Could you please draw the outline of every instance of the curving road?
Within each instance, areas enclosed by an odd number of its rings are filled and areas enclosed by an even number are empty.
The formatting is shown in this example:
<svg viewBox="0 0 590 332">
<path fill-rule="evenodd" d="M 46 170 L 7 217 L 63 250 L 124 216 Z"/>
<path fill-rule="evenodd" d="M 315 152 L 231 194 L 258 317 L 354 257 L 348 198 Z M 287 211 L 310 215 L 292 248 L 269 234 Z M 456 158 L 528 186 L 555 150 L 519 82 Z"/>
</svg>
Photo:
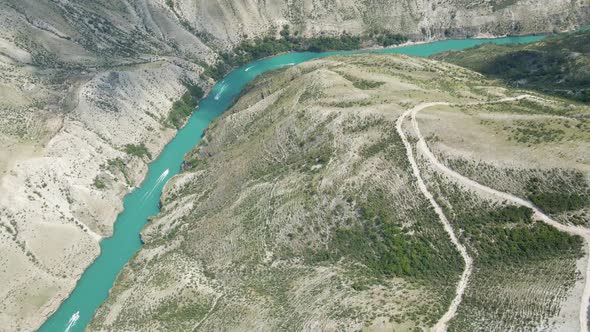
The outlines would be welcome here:
<svg viewBox="0 0 590 332">
<path fill-rule="evenodd" d="M 582 227 L 561 224 L 548 216 L 530 202 L 514 195 L 493 189 L 466 177 L 449 168 L 438 160 L 429 148 L 420 131 L 416 117 L 417 113 L 429 107 L 445 105 L 480 105 L 506 102 L 524 99 L 539 99 L 538 97 L 527 95 L 521 95 L 516 97 L 506 98 L 491 102 L 456 104 L 441 102 L 422 103 L 403 113 L 397 121 L 396 128 L 406 148 L 406 154 L 411 163 L 413 172 L 418 182 L 420 189 L 434 207 L 452 242 L 459 251 L 465 262 L 465 269 L 456 288 L 456 295 L 446 313 L 441 317 L 432 330 L 437 332 L 446 330 L 448 322 L 453 318 L 462 299 L 472 268 L 472 259 L 468 254 L 465 248 L 457 239 L 452 227 L 424 183 L 417 165 L 412 148 L 402 128 L 403 121 L 410 115 L 413 127 L 418 140 L 417 146 L 432 165 L 446 175 L 453 178 L 463 185 L 495 196 L 532 209 L 534 213 L 533 218 L 571 235 L 581 236 L 585 240 L 587 256 L 590 260 L 590 230 Z M 590 261 L 588 261 L 586 270 L 584 291 L 581 300 L 579 315 L 580 331 L 588 332 L 587 314 L 590 303 Z"/>
<path fill-rule="evenodd" d="M 451 241 L 460 253 L 465 263 L 465 268 L 462 274 L 456 289 L 456 294 L 447 311 L 439 320 L 432 330 L 436 331 L 445 331 L 448 323 L 454 316 L 460 303 L 467 284 L 472 271 L 473 261 L 464 245 L 459 242 L 450 223 L 444 214 L 442 209 L 426 186 L 422 178 L 416 161 L 414 155 L 412 147 L 403 131 L 402 126 L 405 118 L 420 107 L 424 108 L 436 105 L 440 105 L 440 103 L 428 103 L 421 104 L 407 111 L 397 120 L 396 127 L 397 131 L 403 142 L 406 149 L 406 154 L 411 166 L 414 176 L 415 176 L 420 190 L 432 205 Z"/>
</svg>

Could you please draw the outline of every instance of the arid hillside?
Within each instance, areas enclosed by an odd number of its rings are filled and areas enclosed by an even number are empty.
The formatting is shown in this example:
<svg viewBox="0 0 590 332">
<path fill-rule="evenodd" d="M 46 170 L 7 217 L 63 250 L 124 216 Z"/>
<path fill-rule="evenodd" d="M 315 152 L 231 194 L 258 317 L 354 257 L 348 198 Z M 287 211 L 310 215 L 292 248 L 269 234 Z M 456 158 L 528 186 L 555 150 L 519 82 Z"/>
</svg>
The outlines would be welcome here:
<svg viewBox="0 0 590 332">
<path fill-rule="evenodd" d="M 0 0 L 0 157 L 0 301 L 0 330 L 34 330 L 51 313 L 73 288 L 81 273 L 98 254 L 98 241 L 112 232 L 113 223 L 122 208 L 121 199 L 134 186 L 141 182 L 148 162 L 157 155 L 187 117 L 188 112 L 221 74 L 214 65 L 225 60 L 222 56 L 243 40 L 263 36 L 277 37 L 284 25 L 289 25 L 292 34 L 307 37 L 323 35 L 393 33 L 419 40 L 456 36 L 519 34 L 565 30 L 586 25 L 590 16 L 588 1 L 421 1 L 407 0 L 365 1 L 200 1 L 152 0 L 96 1 Z"/>
<path fill-rule="evenodd" d="M 494 121 L 549 122 L 552 126 L 567 121 L 584 123 L 589 108 L 535 96 L 528 92 L 508 89 L 473 72 L 437 61 L 393 55 L 354 55 L 317 60 L 259 78 L 228 112 L 211 125 L 202 142 L 186 157 L 184 171 L 168 183 L 162 201 L 162 211 L 142 232 L 145 245 L 119 276 L 108 300 L 99 310 L 90 327 L 90 331 L 243 330 L 272 331 L 410 330 L 447 327 L 451 331 L 505 331 L 511 328 L 523 329 L 580 330 L 580 313 L 588 308 L 581 295 L 587 284 L 587 230 L 573 225 L 578 218 L 552 213 L 548 216 L 508 194 L 528 198 L 523 191 L 528 179 L 518 174 L 535 174 L 538 194 L 563 197 L 570 192 L 553 192 L 558 180 L 577 184 L 570 193 L 588 197 L 588 152 L 576 148 L 588 143 L 585 131 L 572 124 L 567 143 L 558 140 L 536 151 L 506 135 L 492 139 Z M 473 185 L 440 170 L 452 156 L 481 166 L 475 175 L 491 188 Z M 590 201 L 569 210 L 585 217 Z M 444 163 L 429 160 L 429 146 Z M 502 154 L 478 154 L 485 149 L 498 149 Z M 524 156 L 518 164 L 511 164 L 507 159 Z M 471 177 L 470 168 L 457 168 Z M 464 121 L 450 129 L 458 117 Z M 504 179 L 512 166 L 512 179 Z"/>
<path fill-rule="evenodd" d="M 320 33 L 337 34 L 347 31 L 356 34 L 363 33 L 371 29 L 381 29 L 396 32 L 416 38 L 438 38 L 452 36 L 475 36 L 481 34 L 498 35 L 549 32 L 587 24 L 590 3 L 585 0 L 570 1 L 566 0 L 549 1 L 543 0 L 445 0 L 441 1 L 423 0 L 388 0 L 370 1 L 348 0 L 337 1 L 329 0 L 261 1 L 247 0 L 234 1 L 220 0 L 167 0 L 166 3 L 180 20 L 185 22 L 196 30 L 231 43 L 247 36 L 251 37 L 273 28 L 278 29 L 284 24 L 289 24 L 303 35 L 312 36 Z"/>
</svg>

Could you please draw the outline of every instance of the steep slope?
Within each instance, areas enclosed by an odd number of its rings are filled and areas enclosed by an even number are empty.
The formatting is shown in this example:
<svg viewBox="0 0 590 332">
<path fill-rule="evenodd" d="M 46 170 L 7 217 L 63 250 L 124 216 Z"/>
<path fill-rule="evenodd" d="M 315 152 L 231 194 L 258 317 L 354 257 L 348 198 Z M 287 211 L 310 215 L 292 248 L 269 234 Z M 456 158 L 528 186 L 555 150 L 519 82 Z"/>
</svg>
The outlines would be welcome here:
<svg viewBox="0 0 590 332">
<path fill-rule="evenodd" d="M 184 172 L 169 181 L 162 199 L 162 212 L 143 230 L 144 247 L 120 274 L 107 302 L 100 308 L 89 329 L 93 331 L 124 330 L 148 331 L 177 329 L 228 330 L 381 330 L 427 328 L 437 324 L 461 331 L 480 329 L 505 330 L 507 326 L 529 328 L 579 329 L 580 291 L 585 285 L 587 256 L 582 257 L 582 240 L 532 219 L 532 210 L 458 186 L 427 167 L 418 148 L 416 166 L 408 160 L 417 138 L 408 123 L 401 121 L 402 138 L 395 127 L 400 115 L 420 103 L 445 101 L 454 104 L 483 103 L 516 95 L 517 91 L 495 86 L 475 73 L 435 61 L 388 55 L 355 55 L 310 62 L 258 79 L 227 113 L 213 123 L 200 145 L 186 157 Z M 456 249 L 462 245 L 473 260 L 473 270 L 466 271 L 465 258 Z M 449 223 L 433 210 L 433 199 L 441 205 Z M 480 293 L 494 308 L 487 316 Z M 466 288 L 456 288 L 461 274 L 466 275 Z M 422 186 L 413 167 L 419 167 L 426 182 Z M 537 278 L 522 284 L 522 277 L 534 272 Z M 452 245 L 449 232 L 459 239 L 460 245 Z M 425 191 L 433 193 L 430 201 L 425 196 Z M 514 310 L 522 305 L 530 306 L 525 310 Z"/>
<path fill-rule="evenodd" d="M 408 35 L 418 39 L 486 34 L 525 33 L 567 29 L 587 24 L 590 15 L 587 2 L 555 1 L 484 1 L 476 4 L 459 0 L 446 2 L 389 0 L 382 2 L 348 1 L 192 1 L 186 0 L 66 1 L 0 0 L 0 146 L 0 250 L 1 308 L 0 327 L 6 330 L 33 330 L 68 295 L 80 274 L 98 253 L 98 239 L 110 234 L 124 194 L 141 181 L 148 162 L 172 136 L 190 107 L 174 103 L 197 85 L 206 90 L 212 84 L 210 66 L 226 51 L 244 39 L 278 32 L 284 24 L 289 24 L 294 34 L 310 36 L 348 32 L 357 34 L 384 30 Z"/>
<path fill-rule="evenodd" d="M 463 51 L 449 52 L 433 56 L 436 59 L 446 61 L 472 69 L 486 75 L 503 80 L 513 86 L 532 89 L 568 98 L 586 103 L 590 102 L 590 29 L 573 33 L 558 34 L 535 43 L 517 46 L 497 45 L 484 45 Z"/>
<path fill-rule="evenodd" d="M 199 73 L 203 70 L 190 62 L 173 57 L 175 53 L 163 37 L 152 37 L 155 26 L 143 28 L 141 9 L 97 3 L 16 1 L 0 3 L 0 96 L 0 145 L 0 223 L 1 227 L 0 264 L 1 291 L 0 330 L 34 330 L 71 290 L 82 272 L 98 254 L 98 239 L 111 234 L 113 222 L 122 208 L 121 197 L 141 181 L 149 158 L 142 154 L 129 155 L 127 146 L 143 143 L 154 156 L 174 134 L 174 130 L 159 119 L 166 118 L 173 102 L 185 92 L 184 82 L 200 82 Z M 168 32 L 176 38 L 184 38 L 186 52 L 209 52 L 195 36 L 175 26 L 175 18 L 163 15 L 170 25 Z"/>
<path fill-rule="evenodd" d="M 183 0 L 170 0 L 166 2 L 179 18 L 184 20 L 198 31 L 206 31 L 209 35 L 228 41 L 239 41 L 244 35 L 255 36 L 271 28 L 279 28 L 284 24 L 288 24 L 304 35 L 311 36 L 319 33 L 338 34 L 345 30 L 357 35 L 371 29 L 383 29 L 400 33 L 416 38 L 439 38 L 447 36 L 473 36 L 481 34 L 495 35 L 549 32 L 587 24 L 590 4 L 586 1 L 574 1 L 566 0 L 550 1 L 528 0 L 524 1 L 510 0 L 448 0 L 442 1 L 420 0 L 394 0 L 372 1 L 344 0 L 340 1 L 322 0 L 269 1 L 265 2 L 250 0 L 231 1 Z"/>
</svg>

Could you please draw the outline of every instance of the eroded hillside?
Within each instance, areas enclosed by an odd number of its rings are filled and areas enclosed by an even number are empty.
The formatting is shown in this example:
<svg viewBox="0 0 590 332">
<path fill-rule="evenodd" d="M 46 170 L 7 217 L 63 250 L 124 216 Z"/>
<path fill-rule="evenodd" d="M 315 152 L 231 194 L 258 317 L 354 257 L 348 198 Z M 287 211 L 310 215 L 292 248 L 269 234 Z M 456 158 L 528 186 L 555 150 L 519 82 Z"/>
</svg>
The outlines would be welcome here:
<svg viewBox="0 0 590 332">
<path fill-rule="evenodd" d="M 122 208 L 121 198 L 143 179 L 147 164 L 173 136 L 202 92 L 212 85 L 212 65 L 227 51 L 244 39 L 269 34 L 274 37 L 286 23 L 297 36 L 335 35 L 346 31 L 355 35 L 382 30 L 402 34 L 418 39 L 487 34 L 526 33 L 568 29 L 586 24 L 589 15 L 587 2 L 553 1 L 483 1 L 475 3 L 456 0 L 443 2 L 390 0 L 379 2 L 349 1 L 194 1 L 190 0 L 66 1 L 2 0 L 0 4 L 0 167 L 0 270 L 1 288 L 0 330 L 34 330 L 71 290 L 81 273 L 98 254 L 98 240 L 111 233 L 114 220 Z"/>
<path fill-rule="evenodd" d="M 213 37 L 236 42 L 245 35 L 254 36 L 270 28 L 276 28 L 289 23 L 304 35 L 311 36 L 324 32 L 331 34 L 339 34 L 344 30 L 356 34 L 365 32 L 372 28 L 383 29 L 400 33 L 414 37 L 474 36 L 480 34 L 502 35 L 545 31 L 549 32 L 553 29 L 561 30 L 570 26 L 585 25 L 589 16 L 588 2 L 584 0 L 571 1 L 567 0 L 549 1 L 538 0 L 530 1 L 504 0 L 447 0 L 441 1 L 419 0 L 392 0 L 370 1 L 346 0 L 341 1 L 323 0 L 268 1 L 262 2 L 251 0 L 232 1 L 182 0 L 167 0 L 166 2 L 178 17 L 198 31 L 205 31 Z"/>
<path fill-rule="evenodd" d="M 1 280 L 0 330 L 35 330 L 73 288 L 78 277 L 98 254 L 100 238 L 111 234 L 114 220 L 122 208 L 121 197 L 141 181 L 151 154 L 156 155 L 176 132 L 166 121 L 172 105 L 186 90 L 184 83 L 199 83 L 201 68 L 176 56 L 162 34 L 153 36 L 153 28 L 128 8 L 95 3 L 20 1 L 10 2 L 2 1 L 0 5 L 0 170 Z M 187 52 L 208 52 L 197 38 L 181 28 L 169 28 L 167 32 L 185 40 Z M 175 20 L 168 16 L 168 26 L 175 26 Z M 139 22 L 145 29 L 138 29 Z"/>
<path fill-rule="evenodd" d="M 555 330 L 580 329 L 581 294 L 586 285 L 587 255 L 583 249 L 584 240 L 568 228 L 564 232 L 542 222 L 528 207 L 469 187 L 433 167 L 418 147 L 418 132 L 406 116 L 414 106 L 445 102 L 454 105 L 473 105 L 475 114 L 457 109 L 446 118 L 495 115 L 486 109 L 521 99 L 526 92 L 508 90 L 468 70 L 430 60 L 388 55 L 356 55 L 315 61 L 259 78 L 226 114 L 214 122 L 197 148 L 186 157 L 184 172 L 169 181 L 162 199 L 162 212 L 143 230 L 144 247 L 119 276 L 108 300 L 99 310 L 89 329 L 96 331 L 121 330 L 325 330 L 390 329 L 409 330 L 443 325 L 458 331 L 550 328 Z M 554 180 L 542 171 L 550 165 L 564 174 L 579 173 L 580 186 L 588 187 L 587 163 L 560 163 L 560 159 L 526 160 L 523 165 L 536 173 L 543 184 Z M 424 124 L 431 111 L 426 106 L 417 121 L 436 151 L 458 131 Z M 530 102 L 525 112 L 515 108 L 514 115 L 534 122 L 537 116 L 526 117 L 541 106 Z M 571 108 L 569 115 L 578 117 L 588 113 L 588 109 L 559 104 Z M 482 176 L 501 179 L 503 174 L 487 168 L 479 171 Z M 520 154 L 528 147 L 516 144 L 511 153 Z M 492 141 L 484 139 L 465 142 L 485 146 Z M 573 144 L 584 144 L 586 138 L 577 135 Z M 478 162 L 482 156 L 470 154 L 469 161 Z M 478 120 L 469 130 L 479 133 Z M 441 206 L 444 219 L 432 206 Z M 458 243 L 451 242 L 447 225 Z M 463 257 L 457 250 L 466 248 Z"/>
</svg>

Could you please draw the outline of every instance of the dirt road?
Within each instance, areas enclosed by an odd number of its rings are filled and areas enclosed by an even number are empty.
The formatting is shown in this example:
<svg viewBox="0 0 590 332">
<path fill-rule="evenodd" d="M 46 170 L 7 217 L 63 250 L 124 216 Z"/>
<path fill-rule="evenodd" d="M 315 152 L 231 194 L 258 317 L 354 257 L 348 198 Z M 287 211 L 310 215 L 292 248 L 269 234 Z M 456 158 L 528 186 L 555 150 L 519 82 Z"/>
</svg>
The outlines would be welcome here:
<svg viewBox="0 0 590 332">
<path fill-rule="evenodd" d="M 514 195 L 496 190 L 481 184 L 450 169 L 438 160 L 429 148 L 420 131 L 416 117 L 417 113 L 429 107 L 454 104 L 443 102 L 433 102 L 429 103 L 422 103 L 407 111 L 398 119 L 396 128 L 406 147 L 406 153 L 412 167 L 414 175 L 417 179 L 420 189 L 432 204 L 452 241 L 461 254 L 465 262 L 465 269 L 456 288 L 456 295 L 446 313 L 442 316 L 434 327 L 433 331 L 445 331 L 448 323 L 455 315 L 465 290 L 472 268 L 472 260 L 465 248 L 457 239 L 452 227 L 444 215 L 440 207 L 426 187 L 422 178 L 415 159 L 412 147 L 402 129 L 403 121 L 410 115 L 414 131 L 418 139 L 417 147 L 434 167 L 444 174 L 454 179 L 464 186 L 493 195 L 501 199 L 530 208 L 534 213 L 533 218 L 569 234 L 583 237 L 586 243 L 587 258 L 590 258 L 590 230 L 582 227 L 561 224 L 548 216 L 530 202 Z M 580 330 L 584 332 L 588 332 L 587 313 L 590 303 L 590 261 L 585 274 L 585 285 L 581 300 L 579 316 Z M 528 98 L 533 99 L 539 98 L 528 95 L 521 95 L 516 97 L 506 98 L 491 102 L 463 104 L 464 105 L 478 105 L 507 102 Z"/>
</svg>

